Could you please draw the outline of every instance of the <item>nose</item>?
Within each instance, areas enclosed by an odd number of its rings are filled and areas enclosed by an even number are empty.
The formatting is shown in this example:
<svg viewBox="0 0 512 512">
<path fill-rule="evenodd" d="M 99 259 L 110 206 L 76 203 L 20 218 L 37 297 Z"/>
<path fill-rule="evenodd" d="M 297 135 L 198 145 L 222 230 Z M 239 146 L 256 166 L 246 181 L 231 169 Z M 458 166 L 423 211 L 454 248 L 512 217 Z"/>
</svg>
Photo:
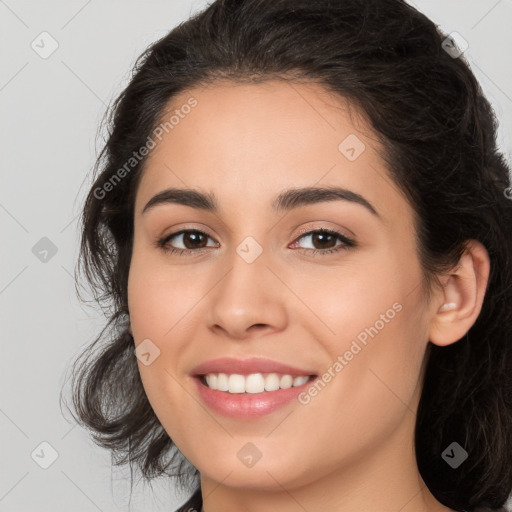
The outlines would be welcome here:
<svg viewBox="0 0 512 512">
<path fill-rule="evenodd" d="M 291 293 L 282 281 L 286 281 L 264 251 L 253 261 L 249 263 L 234 250 L 233 255 L 229 258 L 221 277 L 208 296 L 208 306 L 206 314 L 207 327 L 216 334 L 239 340 L 251 337 L 285 329 L 288 316 L 285 304 L 290 301 Z"/>
</svg>

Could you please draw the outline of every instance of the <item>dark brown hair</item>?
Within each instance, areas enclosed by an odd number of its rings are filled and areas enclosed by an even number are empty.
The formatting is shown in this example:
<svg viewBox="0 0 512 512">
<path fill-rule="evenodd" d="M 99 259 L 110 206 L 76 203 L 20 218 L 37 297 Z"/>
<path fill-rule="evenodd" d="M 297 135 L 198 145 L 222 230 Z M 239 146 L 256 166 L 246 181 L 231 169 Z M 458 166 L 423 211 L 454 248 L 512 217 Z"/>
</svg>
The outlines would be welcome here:
<svg viewBox="0 0 512 512">
<path fill-rule="evenodd" d="M 128 330 L 127 281 L 132 248 L 134 200 L 145 157 L 103 194 L 105 186 L 150 136 L 169 102 L 179 92 L 223 79 L 255 83 L 271 79 L 317 82 L 353 103 L 364 112 L 385 148 L 389 174 L 413 206 L 419 256 L 428 290 L 438 282 L 438 276 L 456 265 L 469 239 L 477 239 L 487 248 L 492 268 L 481 314 L 464 338 L 446 348 L 429 344 L 428 359 L 416 425 L 416 454 L 420 473 L 436 499 L 455 510 L 502 506 L 512 490 L 512 203 L 504 192 L 511 185 L 508 167 L 496 144 L 497 119 L 463 55 L 455 58 L 442 48 L 446 35 L 433 22 L 402 0 L 217 0 L 150 46 L 137 60 L 130 83 L 114 103 L 108 117 L 109 136 L 96 164 L 94 180 L 83 209 L 81 250 L 78 271 L 91 286 L 97 301 L 104 307 L 109 324 L 74 364 L 73 399 L 77 420 L 92 433 L 96 442 L 112 451 L 114 464 L 134 464 L 148 481 L 158 475 L 175 475 L 191 489 L 198 486 L 198 472 L 180 453 L 156 417 L 145 394 L 138 371 L 133 339 Z M 443 450 L 456 440 L 470 456 L 455 470 L 442 459 Z"/>
</svg>

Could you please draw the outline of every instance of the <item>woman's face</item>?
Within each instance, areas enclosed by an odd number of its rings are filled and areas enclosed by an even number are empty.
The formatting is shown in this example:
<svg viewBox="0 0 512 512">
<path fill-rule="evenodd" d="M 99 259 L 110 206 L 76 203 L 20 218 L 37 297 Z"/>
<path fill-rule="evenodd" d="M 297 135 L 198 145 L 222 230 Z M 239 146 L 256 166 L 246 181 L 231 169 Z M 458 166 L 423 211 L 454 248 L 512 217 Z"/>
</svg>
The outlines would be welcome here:
<svg viewBox="0 0 512 512">
<path fill-rule="evenodd" d="M 141 378 L 154 411 L 176 445 L 202 475 L 227 485 L 263 489 L 292 488 L 349 468 L 354 475 L 358 464 L 372 460 L 413 459 L 413 434 L 423 358 L 428 341 L 429 313 L 421 288 L 421 271 L 415 247 L 412 209 L 391 180 L 380 155 L 375 134 L 353 108 L 351 117 L 343 100 L 327 94 L 319 85 L 301 85 L 275 81 L 256 85 L 217 84 L 188 91 L 175 98 L 166 121 L 178 110 L 167 131 L 159 129 L 137 192 L 134 219 L 134 244 L 128 286 L 131 325 L 138 352 Z M 206 389 L 195 374 L 198 365 L 220 358 L 265 358 L 299 369 L 293 376 L 316 374 L 318 379 L 288 390 L 256 391 L 270 372 L 224 366 L 231 386 L 246 382 L 228 374 L 264 373 L 253 378 L 253 394 Z M 171 188 L 195 191 L 213 198 L 217 209 L 206 208 L 206 202 L 184 203 L 184 195 L 163 194 L 143 211 L 152 198 Z M 291 190 L 330 188 L 346 189 L 345 199 L 335 194 L 286 194 Z M 341 236 L 317 233 L 321 229 L 338 231 Z M 288 372 L 278 370 L 277 383 Z M 278 209 L 273 205 L 285 193 Z M 168 236 L 187 228 L 188 233 Z"/>
</svg>

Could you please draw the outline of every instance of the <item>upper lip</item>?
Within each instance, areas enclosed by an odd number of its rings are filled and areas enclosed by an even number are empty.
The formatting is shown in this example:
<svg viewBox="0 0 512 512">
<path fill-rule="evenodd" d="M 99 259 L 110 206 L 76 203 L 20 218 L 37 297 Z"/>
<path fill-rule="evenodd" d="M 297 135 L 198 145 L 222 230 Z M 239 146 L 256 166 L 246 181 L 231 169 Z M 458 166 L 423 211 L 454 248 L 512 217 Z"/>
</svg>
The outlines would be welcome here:
<svg viewBox="0 0 512 512">
<path fill-rule="evenodd" d="M 224 358 L 218 358 L 200 364 L 192 369 L 191 373 L 193 376 L 206 375 L 212 373 L 238 374 L 247 375 L 254 373 L 275 373 L 286 374 L 294 376 L 304 376 L 315 375 L 314 372 L 308 369 L 302 369 L 285 364 L 277 361 L 264 358 L 250 358 L 246 359 Z"/>
</svg>

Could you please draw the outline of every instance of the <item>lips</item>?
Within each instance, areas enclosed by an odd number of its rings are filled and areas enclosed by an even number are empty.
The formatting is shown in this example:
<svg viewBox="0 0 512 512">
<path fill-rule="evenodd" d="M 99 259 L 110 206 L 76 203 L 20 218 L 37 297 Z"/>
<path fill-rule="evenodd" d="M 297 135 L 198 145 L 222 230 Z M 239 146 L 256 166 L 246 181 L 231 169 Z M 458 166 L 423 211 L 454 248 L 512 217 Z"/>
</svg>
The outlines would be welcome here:
<svg viewBox="0 0 512 512">
<path fill-rule="evenodd" d="M 299 394 L 318 377 L 314 370 L 305 366 L 304 367 L 294 366 L 274 360 L 258 357 L 246 358 L 248 359 L 226 358 L 220 358 L 204 362 L 193 368 L 190 374 L 199 398 L 205 405 L 218 414 L 234 419 L 251 421 L 264 416 L 290 404 L 298 404 L 296 399 Z M 278 374 L 283 379 L 288 379 L 306 376 L 313 377 L 300 385 L 276 389 L 271 389 L 255 392 L 253 383 L 251 384 L 253 391 L 247 390 L 247 380 L 245 384 L 245 393 L 239 390 L 233 391 L 229 382 L 228 391 L 210 388 L 204 376 L 216 379 L 222 377 L 225 381 L 226 377 L 240 381 L 240 375 L 246 376 L 258 373 L 260 378 L 272 374 Z M 233 383 L 233 387 L 237 387 L 237 383 Z M 265 380 L 265 388 L 267 384 Z"/>
<path fill-rule="evenodd" d="M 255 373 L 272 373 L 287 374 L 293 376 L 316 376 L 316 373 L 310 368 L 303 368 L 295 367 L 274 360 L 263 358 L 250 358 L 246 359 L 226 358 L 218 358 L 200 364 L 192 369 L 191 375 L 197 377 L 213 373 L 221 373 L 247 375 Z"/>
</svg>

